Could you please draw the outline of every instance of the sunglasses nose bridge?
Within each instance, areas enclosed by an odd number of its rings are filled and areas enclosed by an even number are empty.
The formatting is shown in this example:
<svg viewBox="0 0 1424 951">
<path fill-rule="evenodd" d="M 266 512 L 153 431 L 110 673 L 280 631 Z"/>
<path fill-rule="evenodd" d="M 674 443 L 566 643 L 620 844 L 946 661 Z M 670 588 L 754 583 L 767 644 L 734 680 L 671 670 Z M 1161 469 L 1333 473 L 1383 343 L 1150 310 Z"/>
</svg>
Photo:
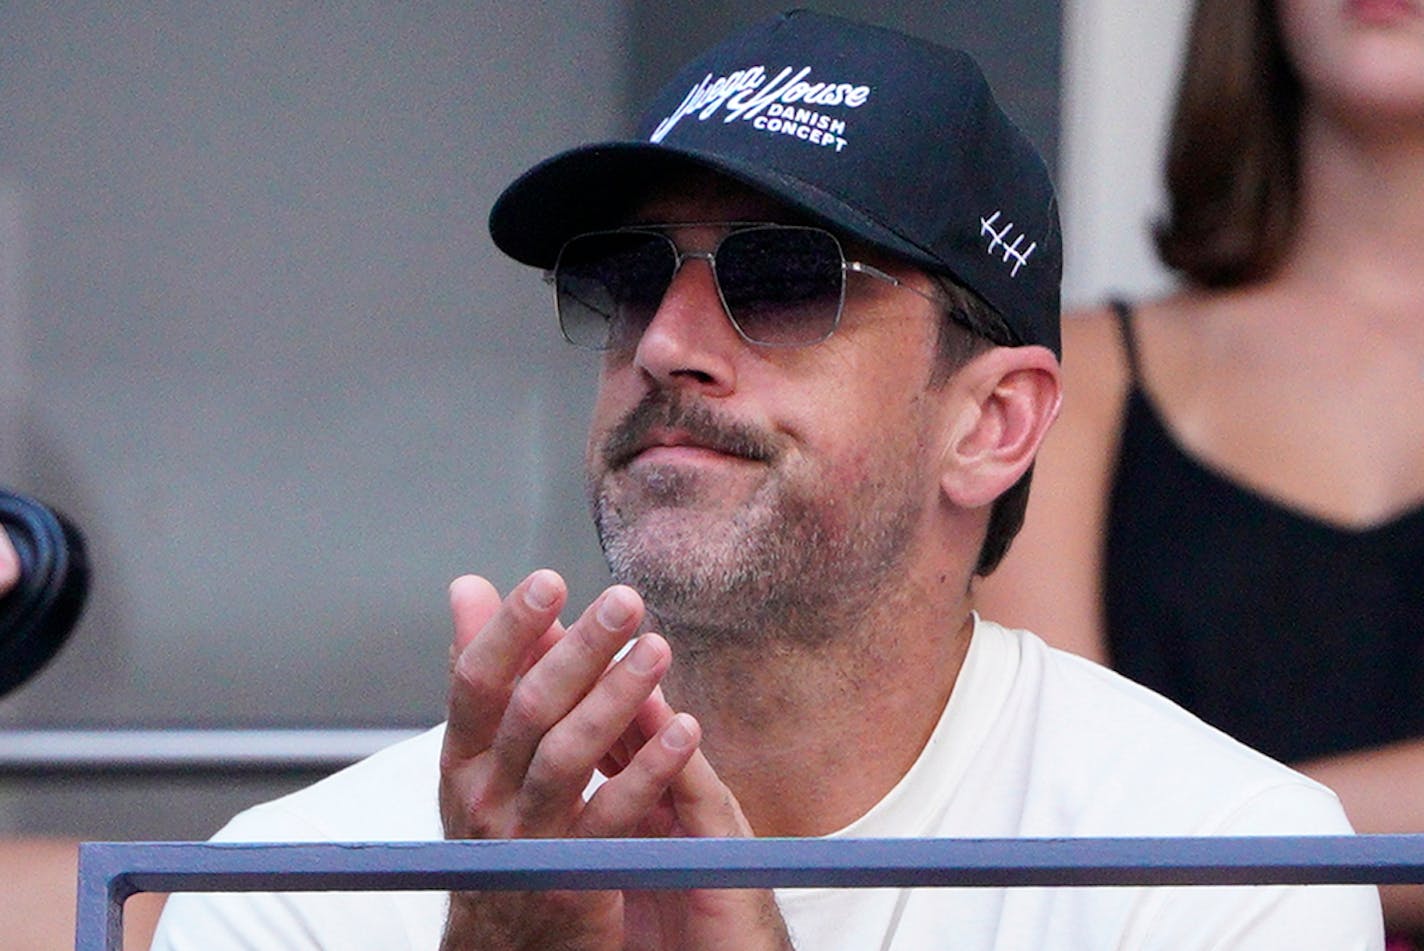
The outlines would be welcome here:
<svg viewBox="0 0 1424 951">
<path fill-rule="evenodd" d="M 732 324 L 734 328 L 737 327 L 735 319 L 731 317 L 718 277 L 715 260 L 716 250 L 684 250 L 672 244 L 672 248 L 675 258 L 675 263 L 666 288 L 663 291 L 662 299 L 665 300 L 679 276 L 685 263 L 692 259 L 705 262 L 710 273 L 711 285 L 715 293 L 723 314 Z"/>
<path fill-rule="evenodd" d="M 714 280 L 716 276 L 715 251 L 682 250 L 673 245 L 673 250 L 675 257 L 675 265 L 673 269 L 674 278 L 688 260 L 698 260 L 705 261 L 712 272 Z"/>
</svg>

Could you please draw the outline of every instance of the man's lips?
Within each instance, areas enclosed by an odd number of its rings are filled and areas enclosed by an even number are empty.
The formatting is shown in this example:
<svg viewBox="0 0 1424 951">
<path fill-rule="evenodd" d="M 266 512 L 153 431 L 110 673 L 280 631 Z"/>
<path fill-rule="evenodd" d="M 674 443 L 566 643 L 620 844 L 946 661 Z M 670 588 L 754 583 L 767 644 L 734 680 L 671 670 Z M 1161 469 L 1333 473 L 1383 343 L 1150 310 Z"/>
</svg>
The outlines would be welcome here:
<svg viewBox="0 0 1424 951">
<path fill-rule="evenodd" d="M 1414 0 L 1347 0 L 1345 7 L 1346 12 L 1351 18 L 1363 23 L 1384 25 L 1406 19 L 1417 18 L 1422 14 L 1420 4 Z"/>
<path fill-rule="evenodd" d="M 751 462 L 766 462 L 775 458 L 775 444 L 759 429 L 716 413 L 701 404 L 681 402 L 665 393 L 659 392 L 648 396 L 608 433 L 599 451 L 608 470 L 623 468 L 640 459 L 690 462 L 732 458 Z"/>
<path fill-rule="evenodd" d="M 652 432 L 637 443 L 621 458 L 615 461 L 615 465 L 624 466 L 639 462 L 658 463 L 693 463 L 722 460 L 755 461 L 736 446 L 714 440 L 693 437 L 685 433 L 668 433 Z"/>
</svg>

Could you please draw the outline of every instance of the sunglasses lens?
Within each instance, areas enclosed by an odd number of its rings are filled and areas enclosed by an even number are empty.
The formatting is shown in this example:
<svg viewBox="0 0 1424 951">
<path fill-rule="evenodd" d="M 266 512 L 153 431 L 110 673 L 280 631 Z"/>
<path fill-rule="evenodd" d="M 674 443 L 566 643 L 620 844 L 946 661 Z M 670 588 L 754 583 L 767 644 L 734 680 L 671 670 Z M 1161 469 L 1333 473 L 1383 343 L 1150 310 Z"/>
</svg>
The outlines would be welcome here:
<svg viewBox="0 0 1424 951">
<path fill-rule="evenodd" d="M 816 343 L 828 337 L 836 328 L 843 301 L 844 284 L 843 257 L 839 242 L 829 233 L 815 228 L 789 227 L 757 227 L 730 233 L 715 252 L 717 281 L 729 314 L 744 336 L 754 342 L 776 346 L 800 346 Z"/>
<path fill-rule="evenodd" d="M 714 273 L 728 315 L 744 337 L 752 342 L 773 346 L 804 346 L 824 340 L 836 329 L 844 296 L 844 258 L 838 241 L 830 233 L 811 227 L 757 226 L 728 233 L 715 249 Z M 627 230 L 582 234 L 565 243 L 554 268 L 557 310 L 563 335 L 573 344 L 594 349 L 634 347 L 654 317 L 680 263 L 677 250 L 670 237 L 655 231 Z"/>
<path fill-rule="evenodd" d="M 652 319 L 677 267 L 676 249 L 667 238 L 657 233 L 629 231 L 585 234 L 572 239 L 563 247 L 554 269 L 557 311 L 562 332 L 571 344 L 600 350 L 634 345 Z"/>
</svg>

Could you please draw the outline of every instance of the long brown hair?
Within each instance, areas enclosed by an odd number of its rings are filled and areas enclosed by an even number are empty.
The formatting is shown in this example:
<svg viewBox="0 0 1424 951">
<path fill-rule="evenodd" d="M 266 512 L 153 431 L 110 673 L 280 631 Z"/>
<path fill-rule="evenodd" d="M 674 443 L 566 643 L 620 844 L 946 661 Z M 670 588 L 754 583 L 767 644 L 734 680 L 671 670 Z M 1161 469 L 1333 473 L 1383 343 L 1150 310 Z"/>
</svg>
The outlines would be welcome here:
<svg viewBox="0 0 1424 951">
<path fill-rule="evenodd" d="M 1299 170 L 1298 150 L 1301 86 L 1282 43 L 1274 0 L 1199 0 L 1193 17 L 1171 130 L 1166 165 L 1169 213 L 1153 230 L 1162 262 L 1201 285 L 1215 287 L 1238 285 L 1268 276 L 1279 264 L 1294 236 L 1298 210 Z"/>
</svg>

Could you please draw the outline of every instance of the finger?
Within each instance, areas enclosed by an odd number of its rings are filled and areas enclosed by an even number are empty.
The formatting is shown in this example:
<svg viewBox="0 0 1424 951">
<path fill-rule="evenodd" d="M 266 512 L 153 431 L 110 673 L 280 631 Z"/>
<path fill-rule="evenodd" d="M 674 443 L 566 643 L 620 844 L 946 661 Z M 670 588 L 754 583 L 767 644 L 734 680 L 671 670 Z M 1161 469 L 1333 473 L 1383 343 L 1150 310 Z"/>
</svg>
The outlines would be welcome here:
<svg viewBox="0 0 1424 951">
<path fill-rule="evenodd" d="M 676 713 L 667 702 L 660 685 L 651 692 L 649 696 L 639 708 L 635 720 L 635 725 L 643 737 L 649 737 L 655 734 L 666 725 Z"/>
<path fill-rule="evenodd" d="M 629 738 L 626 732 L 620 737 L 596 764 L 597 771 L 607 778 L 617 775 L 627 764 L 641 744 Z"/>
<path fill-rule="evenodd" d="M 487 749 L 493 740 L 519 675 L 525 668 L 531 651 L 536 652 L 555 624 L 567 595 L 563 580 L 553 571 L 541 568 L 515 587 L 505 599 L 499 602 L 490 583 L 478 578 L 458 579 L 450 591 L 455 628 L 454 645 L 460 649 L 452 670 L 443 761 L 448 764 L 473 757 Z"/>
<path fill-rule="evenodd" d="M 506 761 L 509 769 L 523 774 L 545 734 L 574 708 L 599 680 L 620 648 L 629 641 L 641 620 L 643 609 L 641 598 L 626 586 L 613 586 L 601 594 L 529 670 L 521 677 L 509 700 L 509 708 L 493 744 L 497 756 Z"/>
<path fill-rule="evenodd" d="M 647 741 L 648 735 L 638 723 L 636 716 L 634 720 L 610 748 L 598 765 L 598 770 L 606 777 L 612 777 L 622 770 L 632 759 L 635 754 Z"/>
<path fill-rule="evenodd" d="M 755 835 L 732 791 L 720 779 L 699 748 L 689 758 L 685 766 L 669 784 L 669 790 L 678 823 L 687 835 L 698 837 L 750 837 Z"/>
<path fill-rule="evenodd" d="M 670 650 L 663 639 L 654 635 L 639 639 L 622 659 L 609 668 L 609 661 L 641 623 L 641 600 L 628 588 L 614 587 L 595 603 L 516 687 L 492 749 L 508 774 L 524 774 L 521 793 L 525 811 L 532 815 L 566 808 L 580 797 L 595 767 L 626 731 L 640 702 L 644 700 L 670 664 Z"/>
<path fill-rule="evenodd" d="M 700 726 L 690 714 L 680 713 L 675 715 L 646 743 L 641 747 L 622 771 L 598 788 L 579 817 L 576 834 L 594 837 L 618 837 L 636 833 L 646 818 L 658 808 L 660 802 L 692 759 L 699 755 L 698 746 L 701 740 Z"/>
<path fill-rule="evenodd" d="M 450 649 L 450 662 L 452 669 L 460 655 L 497 610 L 501 600 L 496 588 L 485 578 L 475 575 L 463 575 L 455 579 L 449 586 L 449 597 L 454 633 Z"/>
<path fill-rule="evenodd" d="M 518 676 L 522 677 L 567 633 L 561 623 L 556 619 L 545 633 L 539 637 L 526 654 L 518 672 Z"/>
<path fill-rule="evenodd" d="M 662 687 L 657 685 L 639 707 L 634 720 L 610 749 L 598 766 L 600 772 L 606 777 L 613 777 L 628 764 L 639 749 L 675 714 L 663 698 Z"/>
<path fill-rule="evenodd" d="M 721 780 L 698 744 L 699 748 L 690 755 L 686 765 L 669 784 L 668 791 L 679 824 L 686 835 L 701 837 L 738 837 L 755 835 L 733 793 Z M 663 697 L 661 690 L 656 690 L 639 711 L 638 720 L 642 728 L 649 731 L 661 728 L 676 716 L 687 714 L 676 714 Z"/>
<path fill-rule="evenodd" d="M 641 729 L 633 722 L 638 708 L 668 669 L 672 657 L 666 643 L 659 635 L 644 635 L 579 704 L 540 743 L 530 767 L 528 785 L 532 795 L 537 795 L 542 785 L 566 785 L 577 782 L 580 791 L 585 788 L 595 766 L 602 768 L 606 777 L 615 776 L 624 769 L 646 742 Z"/>
</svg>

